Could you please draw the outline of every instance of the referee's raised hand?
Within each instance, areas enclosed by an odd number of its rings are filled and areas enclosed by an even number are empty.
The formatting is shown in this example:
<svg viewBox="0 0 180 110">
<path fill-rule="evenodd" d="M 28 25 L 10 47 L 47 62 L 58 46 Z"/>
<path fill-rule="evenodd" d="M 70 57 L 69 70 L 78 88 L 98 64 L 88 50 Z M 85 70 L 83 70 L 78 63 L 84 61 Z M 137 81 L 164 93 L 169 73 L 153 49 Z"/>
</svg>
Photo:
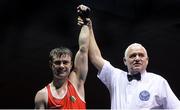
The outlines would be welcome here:
<svg viewBox="0 0 180 110">
<path fill-rule="evenodd" d="M 90 20 L 90 8 L 82 4 L 77 7 L 78 21 L 78 25 L 82 26 L 83 25 L 88 25 Z"/>
</svg>

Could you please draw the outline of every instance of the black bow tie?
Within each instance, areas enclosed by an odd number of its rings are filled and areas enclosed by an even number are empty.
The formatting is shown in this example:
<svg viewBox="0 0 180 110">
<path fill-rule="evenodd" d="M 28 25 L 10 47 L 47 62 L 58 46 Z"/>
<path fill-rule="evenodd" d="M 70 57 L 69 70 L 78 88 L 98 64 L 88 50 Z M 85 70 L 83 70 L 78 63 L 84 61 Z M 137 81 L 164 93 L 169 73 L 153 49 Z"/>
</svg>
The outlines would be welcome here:
<svg viewBox="0 0 180 110">
<path fill-rule="evenodd" d="M 127 75 L 128 81 L 132 81 L 134 79 L 138 80 L 137 81 L 141 80 L 141 73 L 136 73 L 138 74 L 128 75 L 130 74 Z"/>
</svg>

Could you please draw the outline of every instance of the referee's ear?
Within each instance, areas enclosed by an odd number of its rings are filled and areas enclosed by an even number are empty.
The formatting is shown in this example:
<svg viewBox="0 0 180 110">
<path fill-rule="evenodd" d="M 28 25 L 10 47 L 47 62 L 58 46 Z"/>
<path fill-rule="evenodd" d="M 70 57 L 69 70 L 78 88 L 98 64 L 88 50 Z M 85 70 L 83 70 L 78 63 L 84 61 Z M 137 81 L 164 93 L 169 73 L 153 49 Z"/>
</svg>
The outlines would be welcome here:
<svg viewBox="0 0 180 110">
<path fill-rule="evenodd" d="M 149 57 L 147 57 L 146 60 L 147 60 L 147 64 L 145 65 L 148 65 L 149 61 Z"/>
<path fill-rule="evenodd" d="M 127 61 L 125 57 L 123 57 L 123 61 L 125 66 L 127 66 L 127 62 L 125 61 Z"/>
</svg>

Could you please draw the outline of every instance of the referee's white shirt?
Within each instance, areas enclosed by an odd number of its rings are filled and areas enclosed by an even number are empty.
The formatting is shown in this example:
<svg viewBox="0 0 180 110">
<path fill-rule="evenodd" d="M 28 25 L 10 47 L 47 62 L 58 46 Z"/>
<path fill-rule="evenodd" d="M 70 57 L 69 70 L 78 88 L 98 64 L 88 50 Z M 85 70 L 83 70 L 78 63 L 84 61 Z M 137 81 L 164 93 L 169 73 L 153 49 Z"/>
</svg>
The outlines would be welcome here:
<svg viewBox="0 0 180 110">
<path fill-rule="evenodd" d="M 128 81 L 127 76 L 127 72 L 124 71 L 114 67 L 107 61 L 106 60 L 103 66 L 102 70 L 97 75 L 100 80 L 105 84 L 108 89 L 110 93 L 111 101 L 111 109 L 139 109 L 137 110 L 144 109 L 180 109 L 180 102 L 171 89 L 168 83 L 164 78 L 159 75 L 153 73 L 147 72 L 141 74 L 141 81 L 133 80 L 130 82 Z"/>
</svg>

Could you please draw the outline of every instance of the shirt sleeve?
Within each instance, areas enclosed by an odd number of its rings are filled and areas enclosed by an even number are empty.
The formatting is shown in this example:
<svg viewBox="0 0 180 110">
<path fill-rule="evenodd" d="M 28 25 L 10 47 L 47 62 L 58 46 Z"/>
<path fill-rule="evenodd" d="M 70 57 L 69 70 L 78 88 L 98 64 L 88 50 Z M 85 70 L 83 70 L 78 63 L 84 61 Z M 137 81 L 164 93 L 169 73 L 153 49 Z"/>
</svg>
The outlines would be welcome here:
<svg viewBox="0 0 180 110">
<path fill-rule="evenodd" d="M 111 84 L 112 76 L 112 74 L 114 67 L 110 64 L 111 63 L 105 60 L 105 62 L 101 71 L 98 72 L 97 77 L 107 86 L 108 90 Z"/>
<path fill-rule="evenodd" d="M 175 95 L 169 85 L 167 81 L 165 80 L 163 80 L 162 84 L 161 88 L 162 86 L 162 99 L 166 101 L 162 101 L 165 102 L 163 104 L 164 108 L 169 109 L 180 109 L 180 101 L 179 100 Z"/>
<path fill-rule="evenodd" d="M 110 91 L 113 87 L 116 87 L 116 84 L 119 83 L 120 80 L 122 84 L 124 81 L 124 80 L 128 80 L 126 79 L 125 78 L 127 74 L 127 73 L 123 71 L 120 69 L 116 68 L 109 63 L 111 62 L 106 61 L 105 62 L 102 69 L 97 75 L 97 76 L 106 86 Z"/>
</svg>

